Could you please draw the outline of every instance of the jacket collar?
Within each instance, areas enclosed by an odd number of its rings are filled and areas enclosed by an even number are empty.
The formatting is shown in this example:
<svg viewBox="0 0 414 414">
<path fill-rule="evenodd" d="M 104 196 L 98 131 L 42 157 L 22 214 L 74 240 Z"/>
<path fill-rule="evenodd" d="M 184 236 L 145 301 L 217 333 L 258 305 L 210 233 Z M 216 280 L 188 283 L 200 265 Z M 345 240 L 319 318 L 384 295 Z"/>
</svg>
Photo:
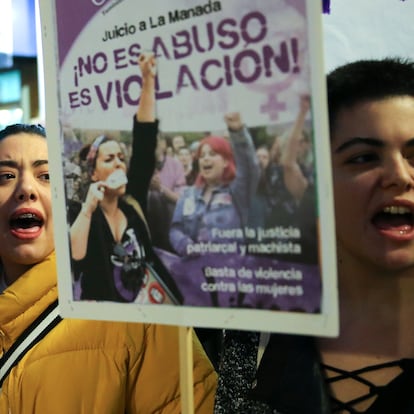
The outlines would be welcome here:
<svg viewBox="0 0 414 414">
<path fill-rule="evenodd" d="M 57 298 L 56 262 L 55 253 L 53 252 L 41 262 L 35 265 L 26 272 L 0 295 L 0 356 L 9 348 L 18 337 L 36 318 L 44 309 Z"/>
</svg>

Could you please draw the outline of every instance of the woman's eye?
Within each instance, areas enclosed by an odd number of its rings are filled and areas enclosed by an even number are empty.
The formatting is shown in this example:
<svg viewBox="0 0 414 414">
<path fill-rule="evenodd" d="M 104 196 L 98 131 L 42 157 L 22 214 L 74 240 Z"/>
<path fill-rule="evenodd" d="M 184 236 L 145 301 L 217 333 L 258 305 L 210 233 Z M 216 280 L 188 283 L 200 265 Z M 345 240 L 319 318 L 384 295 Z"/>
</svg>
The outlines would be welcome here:
<svg viewBox="0 0 414 414">
<path fill-rule="evenodd" d="M 408 160 L 411 164 L 414 164 L 414 152 L 412 151 L 409 152 L 405 154 L 404 153 L 404 158 Z"/>
<path fill-rule="evenodd" d="M 3 183 L 4 183 L 11 180 L 15 178 L 15 175 L 11 173 L 0 173 L 0 182 Z"/>
<path fill-rule="evenodd" d="M 360 154 L 349 157 L 348 158 L 346 162 L 348 164 L 361 164 L 368 163 L 376 161 L 378 161 L 379 157 L 376 153 L 362 153 L 364 154 Z"/>
<path fill-rule="evenodd" d="M 43 173 L 39 176 L 40 180 L 48 182 L 50 182 L 50 176 L 49 172 L 45 172 L 47 173 Z"/>
</svg>

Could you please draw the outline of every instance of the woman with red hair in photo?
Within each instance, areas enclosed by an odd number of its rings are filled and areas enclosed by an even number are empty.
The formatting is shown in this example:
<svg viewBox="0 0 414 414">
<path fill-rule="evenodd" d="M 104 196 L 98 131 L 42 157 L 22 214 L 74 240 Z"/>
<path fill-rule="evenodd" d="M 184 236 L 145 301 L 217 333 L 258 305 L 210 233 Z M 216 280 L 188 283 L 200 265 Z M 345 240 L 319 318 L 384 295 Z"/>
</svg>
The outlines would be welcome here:
<svg viewBox="0 0 414 414">
<path fill-rule="evenodd" d="M 247 129 L 243 124 L 239 113 L 230 113 L 225 116 L 225 121 L 229 131 L 230 141 L 222 137 L 210 136 L 205 138 L 201 141 L 196 155 L 199 172 L 194 186 L 188 187 L 183 193 L 177 203 L 173 217 L 170 232 L 170 242 L 176 252 L 183 257 L 195 251 L 189 246 L 195 243 L 212 242 L 220 243 L 243 238 L 243 230 L 247 222 L 249 203 L 256 190 L 259 176 L 259 169 L 255 155 L 254 145 Z"/>
</svg>

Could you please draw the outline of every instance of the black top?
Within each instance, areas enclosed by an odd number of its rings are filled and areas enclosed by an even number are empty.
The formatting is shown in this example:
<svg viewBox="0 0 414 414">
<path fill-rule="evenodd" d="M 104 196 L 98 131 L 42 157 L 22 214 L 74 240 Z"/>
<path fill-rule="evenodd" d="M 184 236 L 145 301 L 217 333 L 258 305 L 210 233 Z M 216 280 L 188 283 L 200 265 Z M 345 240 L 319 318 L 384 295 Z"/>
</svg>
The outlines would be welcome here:
<svg viewBox="0 0 414 414">
<path fill-rule="evenodd" d="M 334 398 L 330 397 L 329 382 L 325 377 L 325 369 L 320 363 L 320 356 L 313 338 L 295 335 L 272 334 L 258 368 L 256 370 L 256 360 L 260 333 L 243 331 L 226 331 L 219 371 L 219 383 L 216 397 L 215 414 L 332 414 L 336 412 L 359 413 L 350 406 L 347 412 L 343 405 L 339 408 Z M 403 372 L 385 387 L 374 387 L 377 397 L 372 405 L 366 410 L 365 414 L 414 414 L 414 395 L 412 391 L 414 383 L 414 360 L 405 359 L 393 362 L 402 368 Z"/>
</svg>

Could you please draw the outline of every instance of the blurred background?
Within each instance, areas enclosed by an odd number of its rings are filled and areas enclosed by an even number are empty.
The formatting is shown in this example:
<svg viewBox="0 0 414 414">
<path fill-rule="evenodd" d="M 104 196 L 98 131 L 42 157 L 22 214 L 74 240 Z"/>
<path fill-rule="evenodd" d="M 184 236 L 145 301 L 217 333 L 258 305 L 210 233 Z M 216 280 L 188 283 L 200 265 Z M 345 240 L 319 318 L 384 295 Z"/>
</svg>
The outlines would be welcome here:
<svg viewBox="0 0 414 414">
<path fill-rule="evenodd" d="M 0 0 L 0 128 L 14 122 L 40 122 L 44 117 L 42 98 L 38 93 L 43 90 L 43 76 L 39 76 L 40 72 L 38 63 L 41 56 L 38 23 L 37 0 Z"/>
</svg>

